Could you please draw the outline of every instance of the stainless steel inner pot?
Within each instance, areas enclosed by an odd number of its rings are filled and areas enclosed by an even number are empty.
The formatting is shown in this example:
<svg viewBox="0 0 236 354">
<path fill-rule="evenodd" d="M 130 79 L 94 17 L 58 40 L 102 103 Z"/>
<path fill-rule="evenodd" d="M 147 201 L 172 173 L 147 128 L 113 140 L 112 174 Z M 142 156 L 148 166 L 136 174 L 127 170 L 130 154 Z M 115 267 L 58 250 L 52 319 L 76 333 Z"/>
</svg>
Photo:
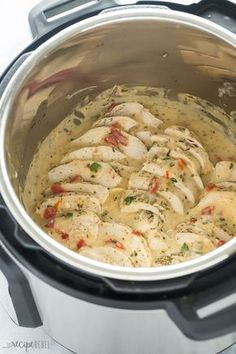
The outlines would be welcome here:
<svg viewBox="0 0 236 354">
<path fill-rule="evenodd" d="M 236 39 L 234 34 L 206 20 L 193 16 L 169 10 L 148 8 L 119 10 L 100 14 L 65 29 L 47 41 L 31 54 L 18 69 L 6 88 L 0 103 L 0 188 L 6 203 L 14 217 L 26 232 L 31 237 L 44 248 L 60 259 L 79 269 L 114 278 L 134 280 L 153 280 L 173 278 L 202 270 L 224 260 L 236 251 L 236 239 L 206 255 L 184 263 L 157 268 L 135 268 L 131 269 L 108 265 L 85 258 L 59 244 L 41 230 L 27 214 L 20 200 L 20 192 L 24 185 L 24 180 L 31 160 L 39 142 L 67 115 L 72 112 L 75 104 L 89 94 L 90 98 L 105 89 L 117 84 L 157 86 L 171 89 L 173 94 L 184 92 L 198 96 L 224 108 L 227 113 L 236 110 L 234 86 L 236 82 Z M 229 95 L 220 94 L 228 91 Z"/>
</svg>

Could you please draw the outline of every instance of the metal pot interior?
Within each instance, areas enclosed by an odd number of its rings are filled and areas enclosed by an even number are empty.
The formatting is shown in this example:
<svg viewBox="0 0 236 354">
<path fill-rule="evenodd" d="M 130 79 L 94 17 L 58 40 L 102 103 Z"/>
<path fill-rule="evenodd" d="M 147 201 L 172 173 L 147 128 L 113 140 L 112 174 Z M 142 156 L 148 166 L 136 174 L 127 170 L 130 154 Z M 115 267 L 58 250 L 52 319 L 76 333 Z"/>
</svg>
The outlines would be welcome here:
<svg viewBox="0 0 236 354">
<path fill-rule="evenodd" d="M 173 98 L 180 92 L 188 93 L 202 98 L 221 107 L 229 114 L 235 109 L 236 60 L 235 39 L 229 32 L 196 17 L 163 10 L 143 10 L 117 11 L 97 16 L 66 29 L 44 44 L 31 54 L 10 82 L 1 103 L 1 113 L 2 117 L 1 134 L 4 139 L 3 153 L 6 164 L 5 176 L 3 166 L 2 180 L 9 178 L 16 194 L 19 199 L 29 165 L 38 145 L 59 122 L 72 112 L 76 104 L 87 96 L 91 99 L 98 93 L 117 84 L 154 86 L 169 89 Z M 25 227 L 25 220 L 19 216 L 24 211 L 15 206 L 18 210 L 13 213 L 21 224 Z M 10 209 L 12 205 L 11 197 L 5 192 L 3 194 Z M 2 189 L 6 189 L 8 182 L 1 182 Z M 34 225 L 31 234 L 36 234 L 36 225 Z"/>
</svg>

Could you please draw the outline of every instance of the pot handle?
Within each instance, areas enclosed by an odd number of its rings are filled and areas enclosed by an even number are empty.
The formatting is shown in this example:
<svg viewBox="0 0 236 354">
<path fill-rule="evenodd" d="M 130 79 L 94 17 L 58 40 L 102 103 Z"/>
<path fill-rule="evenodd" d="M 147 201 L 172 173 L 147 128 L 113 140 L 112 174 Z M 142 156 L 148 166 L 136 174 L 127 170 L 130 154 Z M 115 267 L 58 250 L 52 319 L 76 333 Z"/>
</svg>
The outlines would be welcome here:
<svg viewBox="0 0 236 354">
<path fill-rule="evenodd" d="M 35 328 L 41 326 L 42 322 L 35 303 L 28 281 L 25 276 L 21 270 L 11 258 L 8 254 L 0 244 L 0 269 L 6 278 L 8 283 L 8 290 L 15 312 L 19 326 L 31 328 Z"/>
<path fill-rule="evenodd" d="M 32 9 L 29 14 L 29 22 L 32 34 L 34 38 L 40 37 L 42 35 L 72 20 L 83 19 L 89 16 L 97 14 L 103 10 L 110 7 L 117 6 L 116 0 L 74 0 L 63 0 L 65 1 L 57 0 L 46 0 L 41 2 Z"/>
<path fill-rule="evenodd" d="M 29 14 L 29 22 L 32 34 L 34 38 L 40 37 L 42 35 L 55 29 L 60 30 L 69 25 L 84 19 L 98 14 L 101 12 L 112 11 L 118 8 L 122 8 L 143 7 L 141 6 L 157 8 L 158 7 L 181 11 L 189 13 L 193 13 L 206 18 L 210 19 L 215 22 L 222 25 L 230 30 L 230 31 L 235 32 L 235 24 L 231 18 L 231 14 L 235 12 L 235 3 L 231 0 L 213 0 L 205 2 L 206 1 L 182 0 L 174 0 L 170 1 L 166 0 L 161 1 L 157 0 L 145 1 L 147 0 L 44 0 L 32 9 Z M 211 8 L 214 15 L 211 14 Z M 222 12 L 222 16 L 218 14 Z"/>
<path fill-rule="evenodd" d="M 116 291 L 125 291 L 132 286 L 137 298 L 147 297 L 147 294 L 151 295 L 149 302 L 152 308 L 156 308 L 165 309 L 170 317 L 177 326 L 186 336 L 195 340 L 205 340 L 228 334 L 236 331 L 236 257 L 222 266 L 201 274 L 201 273 L 194 277 L 183 277 L 172 281 L 167 281 L 151 282 L 150 289 L 146 282 L 134 282 L 127 287 L 127 282 L 118 281 L 113 279 L 104 279 L 108 286 Z"/>
<path fill-rule="evenodd" d="M 193 290 L 187 295 L 174 300 L 167 305 L 167 310 L 168 314 L 181 330 L 190 338 L 197 340 L 205 340 L 214 338 L 235 332 L 236 328 L 236 273 L 235 275 L 236 264 L 235 259 L 232 263 L 226 266 L 221 279 L 220 270 L 214 270 L 214 280 L 215 284 L 207 285 L 207 278 L 205 279 L 203 288 L 199 291 L 197 288 Z"/>
</svg>

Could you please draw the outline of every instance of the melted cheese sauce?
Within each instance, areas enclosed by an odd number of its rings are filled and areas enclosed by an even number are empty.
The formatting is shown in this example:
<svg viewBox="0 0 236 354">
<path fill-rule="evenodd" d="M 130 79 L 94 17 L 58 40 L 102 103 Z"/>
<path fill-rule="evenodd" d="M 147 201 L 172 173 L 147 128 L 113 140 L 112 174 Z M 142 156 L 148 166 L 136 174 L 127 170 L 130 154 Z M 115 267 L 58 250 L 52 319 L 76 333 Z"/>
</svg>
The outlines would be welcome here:
<svg viewBox="0 0 236 354">
<path fill-rule="evenodd" d="M 64 191 L 51 191 L 53 181 L 49 179 L 49 171 L 62 164 L 61 160 L 69 153 L 87 145 L 75 146 L 73 142 L 91 129 L 94 123 L 105 116 L 113 103 L 117 105 L 121 103 L 136 102 L 143 105 L 152 115 L 164 122 L 157 127 L 152 127 L 142 124 L 140 129 L 149 132 L 153 135 L 165 134 L 165 129 L 175 125 L 187 128 L 196 138 L 208 155 L 213 167 L 208 172 L 200 174 L 204 187 L 214 185 L 214 189 L 207 187 L 209 193 L 216 188 L 214 183 L 214 167 L 218 161 L 236 161 L 236 148 L 233 138 L 233 124 L 224 112 L 203 100 L 185 94 L 181 94 L 174 98 L 170 98 L 167 91 L 163 89 L 139 87 L 128 88 L 124 86 L 117 86 L 102 93 L 93 100 L 83 105 L 78 105 L 71 116 L 64 119 L 45 139 L 39 146 L 29 169 L 22 198 L 27 211 L 44 230 L 59 242 L 75 251 L 95 259 L 110 263 L 127 266 L 157 266 L 179 262 L 208 252 L 224 242 L 212 231 L 216 225 L 220 225 L 218 212 L 212 223 L 212 212 L 209 208 L 215 208 L 211 203 L 205 206 L 204 201 L 206 190 L 199 191 L 196 195 L 196 201 L 192 204 L 184 200 L 186 207 L 183 214 L 177 212 L 162 198 L 158 200 L 158 210 L 164 210 L 165 221 L 161 222 L 161 217 L 150 210 L 140 208 L 138 211 L 125 211 L 125 207 L 130 207 L 135 200 L 144 202 L 142 193 L 134 197 L 128 193 L 131 174 L 138 173 L 144 164 L 143 158 L 139 160 L 128 156 L 118 165 L 114 166 L 114 171 L 123 178 L 117 186 L 108 189 L 108 196 L 103 204 L 97 206 L 97 200 L 91 200 L 89 210 L 84 209 L 84 203 L 79 207 L 65 207 L 66 211 L 60 217 L 54 226 L 55 216 L 53 214 L 53 225 L 48 225 L 48 215 L 45 219 L 45 209 L 56 206 L 47 200 L 57 197 L 57 204 L 62 202 L 61 196 L 65 195 Z M 100 159 L 94 159 L 90 167 L 95 163 L 93 170 L 95 175 L 101 167 Z M 236 229 L 231 221 L 230 229 L 224 230 L 231 238 Z M 123 225 L 123 229 L 108 228 L 114 224 Z M 130 134 L 135 136 L 137 129 L 132 127 Z M 153 194 L 147 202 L 153 204 Z M 98 249 L 97 254 L 91 253 L 91 249 Z M 227 223 L 221 213 L 222 223 Z M 198 226 L 199 215 L 203 219 Z M 132 246 L 136 242 L 140 242 L 140 246 Z M 150 224 L 147 233 L 145 224 Z M 122 151 L 118 145 L 114 150 Z M 68 182 L 68 179 L 56 182 Z M 152 147 L 146 145 L 148 151 Z M 80 175 L 80 170 L 74 175 Z M 172 184 L 176 183 L 172 177 Z M 76 184 L 76 180 L 69 181 Z M 198 203 L 203 204 L 201 209 Z"/>
</svg>

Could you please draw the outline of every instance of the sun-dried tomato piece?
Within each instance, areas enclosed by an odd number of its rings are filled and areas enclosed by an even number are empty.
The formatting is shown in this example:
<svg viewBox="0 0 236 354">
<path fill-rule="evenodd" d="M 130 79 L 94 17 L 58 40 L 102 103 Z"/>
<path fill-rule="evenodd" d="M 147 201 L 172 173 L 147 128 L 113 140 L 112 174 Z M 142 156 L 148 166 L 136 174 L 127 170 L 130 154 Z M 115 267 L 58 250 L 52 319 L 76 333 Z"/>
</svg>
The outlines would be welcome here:
<svg viewBox="0 0 236 354">
<path fill-rule="evenodd" d="M 63 187 L 59 184 L 57 183 L 55 183 L 51 185 L 51 191 L 55 194 L 59 193 L 63 193 L 65 191 Z"/>
<path fill-rule="evenodd" d="M 160 183 L 158 179 L 154 176 L 153 176 L 150 182 L 150 186 L 148 190 L 150 192 L 148 193 L 154 194 L 156 193 L 160 186 Z"/>
</svg>

